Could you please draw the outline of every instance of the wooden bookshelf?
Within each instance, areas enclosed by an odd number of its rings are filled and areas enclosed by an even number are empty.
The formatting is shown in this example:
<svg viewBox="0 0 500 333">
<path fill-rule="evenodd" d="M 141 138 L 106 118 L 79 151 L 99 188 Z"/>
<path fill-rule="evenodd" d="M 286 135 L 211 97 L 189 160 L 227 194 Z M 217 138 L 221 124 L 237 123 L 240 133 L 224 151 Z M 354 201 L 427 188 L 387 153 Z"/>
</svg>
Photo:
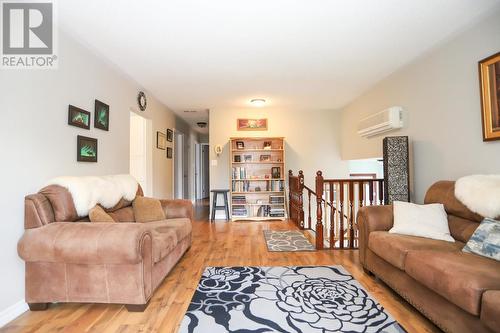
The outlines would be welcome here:
<svg viewBox="0 0 500 333">
<path fill-rule="evenodd" d="M 239 137 L 230 139 L 230 178 L 231 216 L 233 221 L 242 220 L 261 221 L 278 219 L 283 220 L 287 218 L 285 187 L 285 154 L 283 137 Z"/>
</svg>

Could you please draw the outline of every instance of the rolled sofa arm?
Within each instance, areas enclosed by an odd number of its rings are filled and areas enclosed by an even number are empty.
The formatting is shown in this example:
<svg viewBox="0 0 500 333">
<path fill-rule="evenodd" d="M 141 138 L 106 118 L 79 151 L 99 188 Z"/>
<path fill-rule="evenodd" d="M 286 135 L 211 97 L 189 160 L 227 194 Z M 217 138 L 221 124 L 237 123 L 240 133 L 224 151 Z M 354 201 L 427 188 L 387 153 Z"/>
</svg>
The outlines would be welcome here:
<svg viewBox="0 0 500 333">
<path fill-rule="evenodd" d="M 393 209 L 392 205 L 383 205 L 381 206 L 368 206 L 360 208 L 358 212 L 357 218 L 359 234 L 359 253 L 361 264 L 365 265 L 366 252 L 368 248 L 369 233 L 375 231 L 387 231 L 393 227 Z"/>
<path fill-rule="evenodd" d="M 18 255 L 27 262 L 59 262 L 79 264 L 113 264 L 136 263 L 141 262 L 144 242 L 151 239 L 151 227 L 143 223 L 100 223 L 78 222 L 55 222 L 38 228 L 26 230 L 24 234 L 18 243 Z"/>
<path fill-rule="evenodd" d="M 178 218 L 188 218 L 193 221 L 193 205 L 190 200 L 178 199 L 172 200 L 160 200 L 162 206 L 165 212 L 167 219 Z"/>
</svg>

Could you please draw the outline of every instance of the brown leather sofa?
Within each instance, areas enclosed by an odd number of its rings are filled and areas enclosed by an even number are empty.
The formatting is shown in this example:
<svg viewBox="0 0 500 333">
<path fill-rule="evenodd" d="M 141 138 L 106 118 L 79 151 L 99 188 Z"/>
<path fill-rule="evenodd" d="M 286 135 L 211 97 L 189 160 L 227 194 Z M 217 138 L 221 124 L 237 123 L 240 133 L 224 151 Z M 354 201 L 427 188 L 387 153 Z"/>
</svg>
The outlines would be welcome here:
<svg viewBox="0 0 500 333">
<path fill-rule="evenodd" d="M 42 189 L 39 193 L 25 196 L 25 232 L 18 244 L 18 253 L 25 262 L 25 298 L 31 310 L 44 310 L 50 302 L 81 302 L 126 304 L 128 311 L 144 311 L 153 293 L 191 245 L 191 223 L 193 214 L 192 203 L 187 200 L 160 200 L 168 219 L 147 223 L 136 223 L 131 203 L 123 199 L 114 207 L 106 211 L 119 223 L 97 223 L 78 217 L 70 193 L 63 187 L 52 185 Z M 140 187 L 137 195 L 143 195 Z"/>
<path fill-rule="evenodd" d="M 492 259 L 460 251 L 484 218 L 468 210 L 454 195 L 454 181 L 440 181 L 431 186 L 425 195 L 425 203 L 443 203 L 447 212 L 450 231 L 455 243 L 387 233 L 393 224 L 393 213 L 392 206 L 378 206 L 364 207 L 359 211 L 358 222 L 360 236 L 359 253 L 361 262 L 365 270 L 375 275 L 393 289 L 445 332 L 500 332 L 500 262 Z"/>
</svg>

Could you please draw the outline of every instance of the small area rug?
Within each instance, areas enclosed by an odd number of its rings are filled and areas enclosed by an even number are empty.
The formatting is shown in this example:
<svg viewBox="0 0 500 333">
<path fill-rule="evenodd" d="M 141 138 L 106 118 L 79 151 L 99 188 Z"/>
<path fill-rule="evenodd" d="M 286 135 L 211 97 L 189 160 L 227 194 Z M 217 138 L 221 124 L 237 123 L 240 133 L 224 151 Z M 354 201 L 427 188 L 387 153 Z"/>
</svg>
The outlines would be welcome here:
<svg viewBox="0 0 500 333">
<path fill-rule="evenodd" d="M 285 252 L 292 251 L 315 251 L 315 248 L 303 234 L 299 231 L 284 231 L 268 230 L 264 230 L 264 235 L 266 242 L 268 250 L 269 251 Z"/>
<path fill-rule="evenodd" d="M 180 333 L 214 333 L 231 332 L 235 333 L 266 332 L 301 333 L 368 332 L 402 333 L 406 331 L 364 289 L 342 266 L 298 266 L 299 267 L 207 267 L 204 272 L 181 324 Z"/>
</svg>

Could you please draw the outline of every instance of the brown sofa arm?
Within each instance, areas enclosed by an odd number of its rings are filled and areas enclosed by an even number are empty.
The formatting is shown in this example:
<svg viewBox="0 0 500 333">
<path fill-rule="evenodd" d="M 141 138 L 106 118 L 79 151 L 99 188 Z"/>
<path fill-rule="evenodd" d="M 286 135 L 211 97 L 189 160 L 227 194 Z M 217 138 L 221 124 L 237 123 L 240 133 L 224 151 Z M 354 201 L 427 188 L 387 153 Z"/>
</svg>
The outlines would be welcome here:
<svg viewBox="0 0 500 333">
<path fill-rule="evenodd" d="M 171 200 L 160 200 L 162 206 L 165 212 L 167 219 L 178 218 L 189 218 L 192 222 L 193 218 L 193 205 L 190 200 L 178 199 Z"/>
<path fill-rule="evenodd" d="M 366 252 L 368 248 L 368 241 L 370 232 L 377 231 L 387 231 L 393 227 L 393 209 L 392 205 L 384 205 L 382 206 L 368 206 L 360 208 L 357 215 L 357 219 L 359 234 L 359 255 L 361 264 L 365 265 Z"/>
<path fill-rule="evenodd" d="M 49 262 L 83 264 L 112 264 L 141 263 L 144 243 L 151 240 L 151 227 L 148 228 L 148 224 L 138 223 L 100 223 L 78 222 L 55 222 L 38 228 L 26 230 L 24 234 L 18 243 L 18 255 L 27 262 Z"/>
</svg>

